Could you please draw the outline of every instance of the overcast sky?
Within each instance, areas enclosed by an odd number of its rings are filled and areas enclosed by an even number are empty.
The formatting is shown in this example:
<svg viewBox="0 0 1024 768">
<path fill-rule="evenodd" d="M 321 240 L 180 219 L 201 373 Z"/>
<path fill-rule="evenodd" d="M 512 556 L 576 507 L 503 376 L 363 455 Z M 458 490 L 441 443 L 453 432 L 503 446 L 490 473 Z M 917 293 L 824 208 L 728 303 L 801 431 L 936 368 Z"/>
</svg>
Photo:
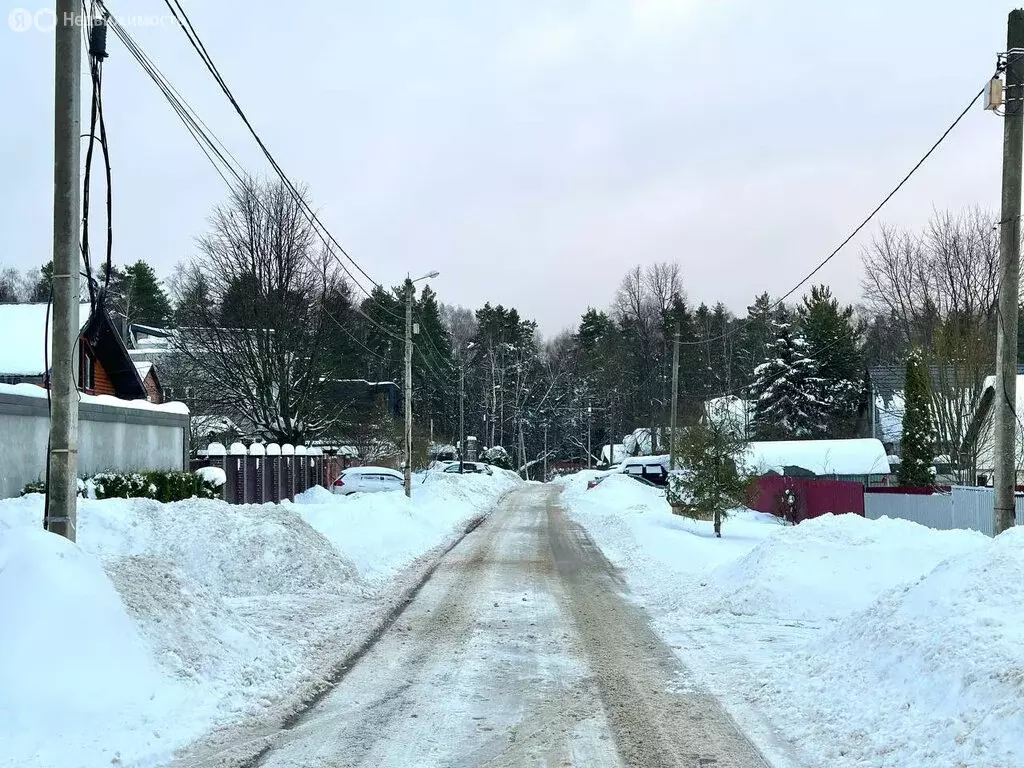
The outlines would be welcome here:
<svg viewBox="0 0 1024 768">
<path fill-rule="evenodd" d="M 783 293 L 831 250 L 917 160 L 989 77 L 1005 41 L 1007 4 L 990 0 L 729 1 L 661 0 L 452 0 L 448 2 L 317 0 L 286 4 L 247 0 L 182 0 L 224 77 L 289 176 L 306 183 L 326 225 L 370 274 L 385 284 L 436 268 L 442 274 L 433 284 L 443 301 L 477 307 L 486 301 L 515 306 L 550 334 L 572 325 L 587 306 L 606 307 L 623 273 L 636 262 L 679 261 L 691 301 L 723 302 L 741 313 L 757 292 Z M 224 198 L 225 186 L 135 63 L 112 36 L 104 88 L 114 173 L 115 263 L 147 259 L 163 275 L 192 254 L 212 206 Z M 0 86 L 5 112 L 0 131 L 0 264 L 28 268 L 51 258 L 53 36 L 35 29 L 19 33 L 0 25 Z M 882 215 L 884 221 L 919 227 L 936 208 L 998 205 L 1002 121 L 977 107 Z M 269 170 L 178 28 L 168 24 L 131 27 L 134 37 L 222 139 L 255 173 Z M 820 274 L 843 299 L 859 296 L 860 258 L 856 242 Z M 161 0 L 109 0 L 109 8 L 124 17 L 165 14 Z M 34 11 L 52 3 L 4 0 L 5 13 L 19 6 Z"/>
</svg>

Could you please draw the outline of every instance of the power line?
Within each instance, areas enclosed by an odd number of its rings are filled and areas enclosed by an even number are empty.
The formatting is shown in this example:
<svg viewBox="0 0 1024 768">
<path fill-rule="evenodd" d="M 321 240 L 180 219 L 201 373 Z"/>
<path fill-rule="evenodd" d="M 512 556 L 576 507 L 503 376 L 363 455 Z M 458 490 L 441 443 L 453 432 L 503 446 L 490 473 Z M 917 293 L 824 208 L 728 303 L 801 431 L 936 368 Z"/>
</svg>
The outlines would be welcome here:
<svg viewBox="0 0 1024 768">
<path fill-rule="evenodd" d="M 382 287 L 351 256 L 322 223 L 314 211 L 301 197 L 297 189 L 277 161 L 255 129 L 219 71 L 186 12 L 178 0 L 163 0 L 185 34 L 187 39 L 215 80 L 257 143 L 262 152 L 282 181 L 297 198 L 301 200 L 300 204 L 315 224 L 320 227 L 334 246 L 355 268 L 359 273 L 375 287 Z M 371 293 L 360 283 L 332 249 L 331 254 L 336 258 L 356 286 L 369 297 Z"/>
<path fill-rule="evenodd" d="M 821 261 L 792 288 L 780 298 L 768 309 L 768 313 L 773 312 L 804 285 L 826 265 L 869 224 L 881 210 L 905 185 L 964 118 L 986 91 L 989 78 L 984 86 L 977 92 L 954 120 L 890 192 L 882 200 L 849 234 L 832 252 Z M 694 346 L 724 339 L 736 333 L 752 321 L 748 318 L 738 323 L 734 328 L 719 336 L 695 342 L 680 342 L 686 346 Z"/>
<path fill-rule="evenodd" d="M 347 252 L 325 226 L 267 148 L 223 79 L 181 5 L 175 1 L 173 6 L 166 0 L 166 3 L 188 39 L 242 120 L 276 173 L 313 227 L 328 253 L 336 260 L 354 285 L 372 301 L 373 297 L 338 256 L 334 249 L 340 251 L 376 288 L 382 288 Z M 154 80 L 169 99 L 190 132 L 202 144 L 201 148 L 210 160 L 210 150 L 239 182 L 243 183 L 236 158 L 230 156 L 235 166 L 227 161 L 216 145 L 225 148 L 222 142 L 214 137 L 216 144 L 210 138 L 212 133 L 191 107 L 179 109 L 182 100 L 175 88 L 153 67 L 159 77 Z M 400 341 L 399 336 L 382 325 L 361 308 L 356 309 L 370 323 L 383 333 Z M 137 44 L 131 41 L 130 46 L 134 53 L 138 52 L 143 58 L 136 57 L 148 72 L 147 58 Z M 127 45 L 130 37 L 121 26 L 118 36 Z M 96 1 L 108 16 L 113 16 L 102 0 Z M 382 306 L 383 311 L 398 319 L 402 319 Z M 175 96 L 167 93 L 161 79 Z M 230 185 L 215 164 L 219 174 Z"/>
</svg>

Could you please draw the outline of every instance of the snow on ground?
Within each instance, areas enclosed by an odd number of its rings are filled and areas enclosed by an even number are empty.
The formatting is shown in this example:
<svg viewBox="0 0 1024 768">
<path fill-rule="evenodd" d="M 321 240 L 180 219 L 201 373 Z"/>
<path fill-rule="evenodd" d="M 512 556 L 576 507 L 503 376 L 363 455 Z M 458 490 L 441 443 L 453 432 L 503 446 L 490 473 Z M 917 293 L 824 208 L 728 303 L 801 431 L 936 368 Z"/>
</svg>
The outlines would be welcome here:
<svg viewBox="0 0 1024 768">
<path fill-rule="evenodd" d="M 624 572 L 635 597 L 647 607 L 657 631 L 724 702 L 776 766 L 931 768 L 936 765 L 990 768 L 1024 765 L 1024 623 L 1018 608 L 1024 600 L 1024 530 L 1014 529 L 994 541 L 973 531 L 936 531 L 902 520 L 869 521 L 854 515 L 826 516 L 789 528 L 762 514 L 741 510 L 724 521 L 723 540 L 714 540 L 710 524 L 673 516 L 661 493 L 626 478 L 611 478 L 586 491 L 587 472 L 561 479 L 564 506 Z"/>
<path fill-rule="evenodd" d="M 42 516 L 42 496 L 0 500 L 0 741 L 0 766 L 60 768 L 87 765 L 153 766 L 166 762 L 175 750 L 219 726 L 284 714 L 317 687 L 348 650 L 357 646 L 387 611 L 398 581 L 418 559 L 455 538 L 517 481 L 504 472 L 493 477 L 428 475 L 409 501 L 400 492 L 335 496 L 320 487 L 303 494 L 296 504 L 233 506 L 218 501 L 198 500 L 166 504 L 144 499 L 80 500 L 77 546 L 38 529 Z"/>
</svg>

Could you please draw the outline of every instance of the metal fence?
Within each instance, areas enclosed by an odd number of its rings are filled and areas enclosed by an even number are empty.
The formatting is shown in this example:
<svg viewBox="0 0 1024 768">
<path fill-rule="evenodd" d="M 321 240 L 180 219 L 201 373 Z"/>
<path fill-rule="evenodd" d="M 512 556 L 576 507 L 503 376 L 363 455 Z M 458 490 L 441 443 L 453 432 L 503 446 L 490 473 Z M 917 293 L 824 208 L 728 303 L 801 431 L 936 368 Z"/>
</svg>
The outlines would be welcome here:
<svg viewBox="0 0 1024 768">
<path fill-rule="evenodd" d="M 985 487 L 953 486 L 950 493 L 937 493 L 930 495 L 883 493 L 865 493 L 865 515 L 869 520 L 884 517 L 904 519 L 939 530 L 970 529 L 992 536 L 994 532 L 993 521 L 994 489 Z M 1015 500 L 1017 525 L 1024 525 L 1024 494 L 1018 493 Z"/>
<path fill-rule="evenodd" d="M 241 504 L 275 502 L 287 499 L 294 501 L 295 495 L 323 482 L 323 456 L 319 448 L 271 444 L 267 445 L 255 444 L 247 448 L 239 442 L 226 449 L 222 445 L 213 443 L 207 449 L 208 465 L 224 469 L 226 481 L 222 488 L 222 498 L 229 503 Z"/>
</svg>

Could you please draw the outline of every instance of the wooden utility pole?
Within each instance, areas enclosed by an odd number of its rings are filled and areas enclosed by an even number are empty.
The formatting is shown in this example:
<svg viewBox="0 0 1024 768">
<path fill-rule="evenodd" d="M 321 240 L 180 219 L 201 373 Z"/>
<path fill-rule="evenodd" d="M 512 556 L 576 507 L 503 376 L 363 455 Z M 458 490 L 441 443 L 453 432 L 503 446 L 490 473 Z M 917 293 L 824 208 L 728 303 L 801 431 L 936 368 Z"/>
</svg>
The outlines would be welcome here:
<svg viewBox="0 0 1024 768">
<path fill-rule="evenodd" d="M 676 469 L 678 410 L 679 367 L 680 353 L 680 325 L 677 320 L 673 348 L 673 363 L 672 390 L 670 412 L 670 469 Z"/>
<path fill-rule="evenodd" d="M 412 315 L 413 285 L 412 281 L 407 279 L 406 286 L 405 356 L 404 364 L 405 376 L 404 384 L 405 446 L 404 489 L 406 497 L 411 497 L 412 431 L 412 355 L 413 350 L 412 331 Z"/>
<path fill-rule="evenodd" d="M 79 306 L 80 240 L 80 99 L 82 52 L 82 37 L 79 25 L 82 11 L 79 3 L 72 0 L 56 0 L 55 50 L 54 172 L 52 310 L 52 355 L 49 381 L 51 404 L 46 509 L 43 527 L 75 542 L 76 536 L 78 441 L 77 342 L 80 329 Z"/>
<path fill-rule="evenodd" d="M 994 415 L 995 451 L 994 482 L 994 531 L 996 535 L 1015 525 L 1016 454 L 1015 443 L 1017 424 L 1016 404 L 1018 311 L 1020 268 L 1020 226 L 1024 123 L 1024 10 L 1014 10 L 1009 13 L 1005 74 L 1006 94 L 1005 103 L 1000 230 L 1000 282 Z"/>
</svg>

